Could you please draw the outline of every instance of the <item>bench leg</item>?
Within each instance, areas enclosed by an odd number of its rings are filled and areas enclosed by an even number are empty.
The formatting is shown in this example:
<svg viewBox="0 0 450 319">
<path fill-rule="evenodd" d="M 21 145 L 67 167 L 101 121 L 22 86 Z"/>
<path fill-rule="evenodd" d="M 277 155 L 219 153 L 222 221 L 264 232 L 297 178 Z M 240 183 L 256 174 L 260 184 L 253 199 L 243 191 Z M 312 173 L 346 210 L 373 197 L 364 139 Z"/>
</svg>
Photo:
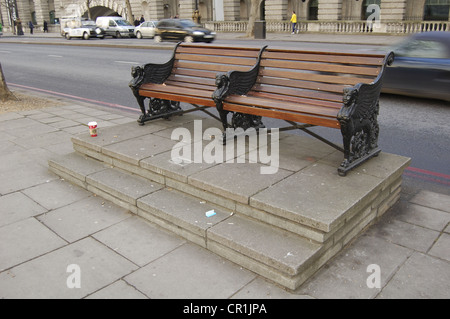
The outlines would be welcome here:
<svg viewBox="0 0 450 319">
<path fill-rule="evenodd" d="M 159 118 L 163 118 L 167 119 L 174 115 L 179 114 L 183 111 L 180 106 L 180 102 L 158 99 L 160 98 L 150 98 L 149 104 L 148 111 L 146 109 L 144 103 L 145 97 L 139 97 L 137 98 L 142 114 L 138 120 L 139 125 L 144 125 L 146 121 L 154 120 Z"/>
<path fill-rule="evenodd" d="M 345 176 L 348 171 L 356 167 L 371 158 L 378 155 L 381 151 L 378 146 L 378 142 L 379 128 L 377 120 L 378 110 L 378 102 L 375 109 L 366 118 L 358 118 L 352 117 L 339 119 L 343 138 L 344 152 L 344 160 L 338 168 L 338 175 Z"/>
</svg>

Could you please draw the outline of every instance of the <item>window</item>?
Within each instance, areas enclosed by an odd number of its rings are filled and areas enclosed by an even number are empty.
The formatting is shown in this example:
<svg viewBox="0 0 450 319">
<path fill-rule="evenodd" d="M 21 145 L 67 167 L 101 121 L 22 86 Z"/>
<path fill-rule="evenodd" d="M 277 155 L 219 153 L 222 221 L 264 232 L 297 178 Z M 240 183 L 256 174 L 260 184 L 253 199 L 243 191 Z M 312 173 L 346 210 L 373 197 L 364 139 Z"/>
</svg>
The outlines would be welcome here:
<svg viewBox="0 0 450 319">
<path fill-rule="evenodd" d="M 424 20 L 444 21 L 448 21 L 449 17 L 450 0 L 428 0 L 425 2 L 424 11 Z"/>
<path fill-rule="evenodd" d="M 308 20 L 318 20 L 318 0 L 311 0 L 308 5 Z"/>
<path fill-rule="evenodd" d="M 369 10 L 369 12 L 367 12 L 368 7 L 371 5 L 377 5 L 381 7 L 381 0 L 364 0 L 363 4 L 362 5 L 362 10 L 361 19 L 366 21 L 373 12 Z"/>
</svg>

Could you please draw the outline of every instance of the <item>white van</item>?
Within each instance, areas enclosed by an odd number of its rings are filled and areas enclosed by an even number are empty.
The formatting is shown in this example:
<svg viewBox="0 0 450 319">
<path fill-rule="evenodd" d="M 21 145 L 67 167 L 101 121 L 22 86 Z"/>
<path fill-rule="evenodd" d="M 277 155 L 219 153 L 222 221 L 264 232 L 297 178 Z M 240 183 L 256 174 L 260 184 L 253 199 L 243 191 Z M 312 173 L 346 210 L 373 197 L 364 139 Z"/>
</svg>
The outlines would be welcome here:
<svg viewBox="0 0 450 319">
<path fill-rule="evenodd" d="M 97 26 L 101 28 L 105 31 L 105 35 L 108 35 L 116 38 L 127 37 L 134 37 L 134 26 L 129 23 L 125 18 L 113 16 L 105 16 L 103 17 L 97 17 L 96 22 Z"/>
</svg>

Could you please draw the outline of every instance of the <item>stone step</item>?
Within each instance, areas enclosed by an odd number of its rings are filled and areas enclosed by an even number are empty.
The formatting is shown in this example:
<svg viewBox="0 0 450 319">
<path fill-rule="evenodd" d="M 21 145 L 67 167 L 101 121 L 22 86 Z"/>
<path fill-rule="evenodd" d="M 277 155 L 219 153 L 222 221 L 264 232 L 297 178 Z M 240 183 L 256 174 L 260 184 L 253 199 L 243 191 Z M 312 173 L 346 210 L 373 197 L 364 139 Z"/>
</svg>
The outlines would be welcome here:
<svg viewBox="0 0 450 319">
<path fill-rule="evenodd" d="M 157 121 L 143 127 L 126 124 L 103 129 L 95 139 L 86 134 L 80 134 L 72 139 L 74 149 L 78 152 L 97 159 L 102 162 L 215 204 L 317 242 L 326 243 L 346 235 L 354 224 L 368 216 L 377 216 L 379 207 L 390 204 L 393 198 L 397 197 L 401 186 L 401 175 L 409 160 L 399 156 L 383 153 L 354 171 L 344 179 L 338 175 L 335 168 L 342 159 L 342 154 L 323 143 L 302 136 L 280 135 L 280 164 L 277 172 L 269 175 L 261 174 L 261 169 L 268 166 L 258 163 L 238 163 L 239 158 L 248 157 L 253 150 L 249 148 L 243 153 L 235 152 L 232 163 L 211 163 L 197 162 L 178 164 L 174 163 L 172 150 L 177 143 L 169 138 L 175 124 L 185 128 L 189 131 L 194 131 L 193 122 L 181 116 L 178 122 Z M 208 143 L 204 140 L 202 146 Z"/>
<path fill-rule="evenodd" d="M 198 121 L 186 115 L 170 121 L 157 121 L 143 127 L 129 123 L 100 129 L 97 137 L 93 138 L 86 132 L 71 138 L 75 152 L 49 161 L 49 168 L 60 176 L 133 212 L 205 248 L 290 289 L 296 288 L 368 226 L 373 223 L 399 199 L 403 170 L 409 165 L 410 159 L 395 155 L 384 153 L 353 170 L 345 177 L 339 176 L 336 169 L 342 159 L 342 154 L 325 144 L 304 136 L 279 134 L 279 157 L 265 164 L 249 160 L 263 148 L 259 143 L 255 148 L 250 139 L 241 147 L 228 141 L 226 146 L 215 146 L 217 152 L 226 154 L 222 162 L 205 162 L 201 152 L 211 146 L 208 136 L 201 138 L 195 137 Z M 181 128 L 183 132 L 195 136 L 189 143 L 171 139 L 175 128 Z M 213 127 L 219 123 L 202 120 L 204 127 Z M 277 168 L 270 174 L 262 174 L 268 168 Z M 209 218 L 205 215 L 212 210 L 215 214 Z M 194 158 L 183 158 L 192 153 Z"/>
<path fill-rule="evenodd" d="M 307 278 L 306 274 L 311 274 L 321 266 L 322 261 L 321 256 L 325 254 L 324 246 L 278 228 L 275 228 L 245 216 L 237 216 L 234 212 L 157 183 L 149 181 L 141 177 L 116 168 L 111 167 L 79 153 L 72 153 L 48 161 L 50 169 L 68 181 L 76 184 L 106 199 L 111 201 L 172 232 L 265 277 L 270 280 L 290 289 L 294 289 Z"/>
</svg>

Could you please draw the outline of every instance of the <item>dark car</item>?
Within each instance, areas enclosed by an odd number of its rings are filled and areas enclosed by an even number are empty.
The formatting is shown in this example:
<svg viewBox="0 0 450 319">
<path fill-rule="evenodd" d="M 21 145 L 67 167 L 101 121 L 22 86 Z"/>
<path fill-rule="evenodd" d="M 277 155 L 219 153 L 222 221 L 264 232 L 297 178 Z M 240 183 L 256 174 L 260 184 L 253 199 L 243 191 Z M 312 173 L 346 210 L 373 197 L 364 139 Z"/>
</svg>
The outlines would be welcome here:
<svg viewBox="0 0 450 319">
<path fill-rule="evenodd" d="M 383 87 L 382 92 L 428 98 L 438 99 L 450 101 L 450 32 L 427 32 L 411 35 L 407 40 L 392 48 L 395 54 L 395 59 L 393 64 L 387 68 L 383 82 Z"/>
<path fill-rule="evenodd" d="M 216 33 L 208 29 L 202 27 L 190 20 L 170 19 L 164 19 L 159 22 L 156 27 L 155 34 L 154 38 L 155 42 L 160 42 L 164 40 L 168 40 L 190 42 L 207 42 L 209 43 L 215 40 Z"/>
</svg>

